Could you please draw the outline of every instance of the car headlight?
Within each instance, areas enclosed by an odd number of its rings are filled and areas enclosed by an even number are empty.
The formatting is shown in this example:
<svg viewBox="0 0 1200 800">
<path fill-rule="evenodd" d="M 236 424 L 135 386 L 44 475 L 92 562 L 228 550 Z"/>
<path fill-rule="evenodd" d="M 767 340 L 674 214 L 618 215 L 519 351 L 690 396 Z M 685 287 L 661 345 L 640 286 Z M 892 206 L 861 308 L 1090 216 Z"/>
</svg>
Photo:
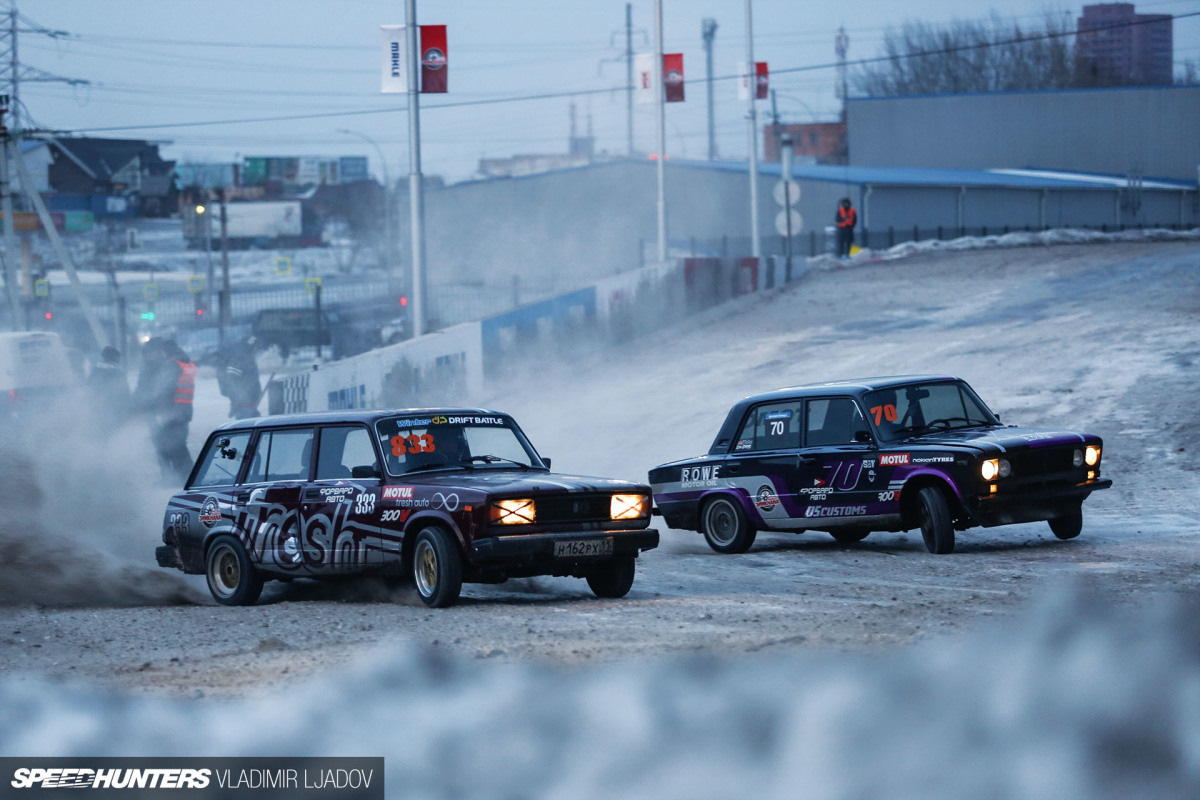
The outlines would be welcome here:
<svg viewBox="0 0 1200 800">
<path fill-rule="evenodd" d="M 981 475 L 985 481 L 991 481 L 999 477 L 1009 477 L 1011 474 L 1011 464 L 1005 459 L 992 459 L 986 460 L 981 463 Z"/>
<path fill-rule="evenodd" d="M 1084 461 L 1089 466 L 1095 466 L 1099 463 L 1101 456 L 1101 447 L 1093 445 L 1088 445 L 1084 451 Z"/>
<path fill-rule="evenodd" d="M 1084 460 L 1084 455 L 1083 450 L 1079 449 L 1075 449 L 1073 453 L 1072 463 L 1074 467 L 1079 467 L 1083 466 Z"/>
<path fill-rule="evenodd" d="M 535 522 L 536 516 L 535 500 L 527 499 L 507 499 L 495 501 L 490 508 L 490 517 L 492 521 L 503 525 L 518 524 L 531 524 Z"/>
<path fill-rule="evenodd" d="M 610 519 L 615 520 L 638 519 L 649 516 L 649 507 L 650 501 L 648 495 L 638 494 L 615 494 L 611 496 L 610 507 Z"/>
</svg>

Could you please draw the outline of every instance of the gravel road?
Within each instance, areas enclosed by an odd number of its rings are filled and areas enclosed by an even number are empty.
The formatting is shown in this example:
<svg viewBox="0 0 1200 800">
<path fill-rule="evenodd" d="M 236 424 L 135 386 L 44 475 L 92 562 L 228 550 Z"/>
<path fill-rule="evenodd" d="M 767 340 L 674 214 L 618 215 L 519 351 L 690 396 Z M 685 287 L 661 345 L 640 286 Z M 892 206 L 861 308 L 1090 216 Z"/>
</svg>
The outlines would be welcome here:
<svg viewBox="0 0 1200 800">
<path fill-rule="evenodd" d="M 827 534 L 766 535 L 744 556 L 717 556 L 698 534 L 663 529 L 663 546 L 641 557 L 635 589 L 622 601 L 599 601 L 579 579 L 530 579 L 493 587 L 466 586 L 461 604 L 450 610 L 426 610 L 407 588 L 390 592 L 372 578 L 329 584 L 270 584 L 258 606 L 236 609 L 213 606 L 200 579 L 158 570 L 151 561 L 166 495 L 138 455 L 144 436 L 100 449 L 110 468 L 98 470 L 32 452 L 34 483 L 11 466 L 0 475 L 7 510 L 0 535 L 0 676 L 41 675 L 142 692 L 198 697 L 248 694 L 264 687 L 284 687 L 355 660 L 374 648 L 407 639 L 466 658 L 540 662 L 561 667 L 701 651 L 731 657 L 763 651 L 878 652 L 935 637 L 952 637 L 1014 614 L 1052 586 L 1079 581 L 1133 610 L 1164 594 L 1200 591 L 1200 458 L 1199 384 L 1200 244 L 1140 243 L 942 253 L 822 270 L 777 291 L 737 300 L 619 349 L 575 347 L 568 362 L 543 358 L 526 373 L 470 402 L 511 411 L 559 471 L 643 479 L 648 466 L 705 451 L 729 404 L 745 394 L 809 381 L 912 372 L 945 372 L 964 376 L 1007 423 L 1087 429 L 1105 437 L 1105 467 L 1116 486 L 1085 503 L 1083 536 L 1061 543 L 1040 523 L 960 533 L 958 550 L 948 557 L 926 554 L 918 534 L 874 534 L 857 545 L 836 544 Z M 192 440 L 199 441 L 224 410 L 212 386 L 203 386 Z"/>
</svg>

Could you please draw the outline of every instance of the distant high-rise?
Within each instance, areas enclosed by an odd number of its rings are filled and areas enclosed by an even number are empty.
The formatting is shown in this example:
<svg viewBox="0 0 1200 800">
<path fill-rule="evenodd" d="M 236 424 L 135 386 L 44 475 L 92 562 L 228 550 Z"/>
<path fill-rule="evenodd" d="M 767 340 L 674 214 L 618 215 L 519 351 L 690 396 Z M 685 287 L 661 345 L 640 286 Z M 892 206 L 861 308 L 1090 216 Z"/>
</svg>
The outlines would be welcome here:
<svg viewBox="0 0 1200 800">
<path fill-rule="evenodd" d="M 1133 3 L 1109 3 L 1084 6 L 1077 22 L 1077 55 L 1085 82 L 1101 85 L 1123 84 L 1164 85 L 1173 82 L 1173 32 L 1171 15 L 1137 14 Z"/>
</svg>

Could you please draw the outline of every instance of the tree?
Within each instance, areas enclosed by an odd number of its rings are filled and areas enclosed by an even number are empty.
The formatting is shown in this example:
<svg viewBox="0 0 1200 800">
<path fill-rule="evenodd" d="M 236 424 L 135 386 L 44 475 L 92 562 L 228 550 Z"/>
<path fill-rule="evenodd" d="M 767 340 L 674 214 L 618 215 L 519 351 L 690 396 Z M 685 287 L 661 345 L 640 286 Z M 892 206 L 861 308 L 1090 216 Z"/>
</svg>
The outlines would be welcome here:
<svg viewBox="0 0 1200 800">
<path fill-rule="evenodd" d="M 885 35 L 882 60 L 864 65 L 853 78 L 856 89 L 868 96 L 885 96 L 1063 88 L 1076 85 L 1076 69 L 1070 35 L 1073 31 L 1062 17 L 1048 14 L 1038 26 L 1028 30 L 993 17 L 988 21 L 954 21 L 948 26 L 936 26 L 922 22 L 906 22 L 899 31 L 889 30 Z"/>
</svg>

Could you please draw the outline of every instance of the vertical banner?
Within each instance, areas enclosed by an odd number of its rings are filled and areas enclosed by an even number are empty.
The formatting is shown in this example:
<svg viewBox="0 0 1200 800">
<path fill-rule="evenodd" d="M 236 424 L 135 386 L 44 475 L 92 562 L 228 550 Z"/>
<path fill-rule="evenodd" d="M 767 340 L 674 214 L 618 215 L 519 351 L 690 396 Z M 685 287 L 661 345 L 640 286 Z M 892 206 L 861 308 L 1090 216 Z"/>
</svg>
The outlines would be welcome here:
<svg viewBox="0 0 1200 800">
<path fill-rule="evenodd" d="M 756 76 L 756 99 L 766 99 L 769 95 L 769 81 L 768 66 L 767 62 L 756 62 L 756 68 L 755 72 Z"/>
<path fill-rule="evenodd" d="M 421 93 L 446 93 L 448 89 L 448 63 L 446 25 L 421 25 L 420 29 L 421 73 Z"/>
<path fill-rule="evenodd" d="M 655 79 L 653 67 L 653 53 L 639 53 L 634 56 L 634 88 L 637 104 L 651 104 L 656 101 L 655 88 Z"/>
<path fill-rule="evenodd" d="M 666 102 L 683 102 L 685 98 L 684 93 L 684 70 L 682 53 L 663 54 L 663 69 L 666 97 Z"/>
<path fill-rule="evenodd" d="M 385 25 L 381 26 L 381 93 L 403 93 L 407 91 L 407 82 L 405 65 L 406 59 L 405 26 Z"/>
<path fill-rule="evenodd" d="M 738 78 L 737 89 L 737 96 L 739 101 L 746 101 L 750 99 L 751 87 L 751 71 L 747 62 L 738 62 L 737 69 Z"/>
</svg>

